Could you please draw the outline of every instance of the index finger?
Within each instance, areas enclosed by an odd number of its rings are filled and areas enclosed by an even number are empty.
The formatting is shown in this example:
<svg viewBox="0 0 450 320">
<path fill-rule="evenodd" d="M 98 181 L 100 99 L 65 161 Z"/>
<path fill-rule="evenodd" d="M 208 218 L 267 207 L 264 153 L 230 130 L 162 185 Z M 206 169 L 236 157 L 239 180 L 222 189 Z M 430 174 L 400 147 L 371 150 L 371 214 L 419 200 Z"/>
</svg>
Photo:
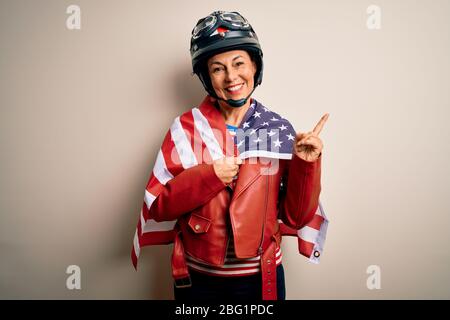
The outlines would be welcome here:
<svg viewBox="0 0 450 320">
<path fill-rule="evenodd" d="M 318 123 L 313 130 L 313 134 L 317 136 L 319 135 L 323 127 L 329 116 L 329 114 L 327 113 L 320 119 Z"/>
</svg>

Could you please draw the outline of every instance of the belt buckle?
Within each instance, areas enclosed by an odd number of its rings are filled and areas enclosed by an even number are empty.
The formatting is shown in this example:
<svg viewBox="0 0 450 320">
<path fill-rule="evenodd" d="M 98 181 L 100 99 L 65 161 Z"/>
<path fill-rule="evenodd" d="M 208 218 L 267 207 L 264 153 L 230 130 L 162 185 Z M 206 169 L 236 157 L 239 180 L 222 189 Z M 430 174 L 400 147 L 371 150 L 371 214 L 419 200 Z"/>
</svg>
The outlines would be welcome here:
<svg viewBox="0 0 450 320">
<path fill-rule="evenodd" d="M 177 288 L 185 288 L 190 287 L 192 286 L 191 277 L 189 276 L 186 277 L 174 280 L 176 289 Z"/>
</svg>

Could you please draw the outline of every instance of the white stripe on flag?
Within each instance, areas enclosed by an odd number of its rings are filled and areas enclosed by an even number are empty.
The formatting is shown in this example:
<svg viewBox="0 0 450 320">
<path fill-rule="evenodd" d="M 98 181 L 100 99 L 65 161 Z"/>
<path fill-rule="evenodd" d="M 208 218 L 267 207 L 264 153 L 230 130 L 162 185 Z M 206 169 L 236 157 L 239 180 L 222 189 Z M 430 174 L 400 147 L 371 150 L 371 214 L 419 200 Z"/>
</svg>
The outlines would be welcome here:
<svg viewBox="0 0 450 320">
<path fill-rule="evenodd" d="M 278 257 L 276 261 L 276 265 L 280 264 L 281 260 L 282 262 L 282 257 L 280 257 L 282 256 Z"/>
<path fill-rule="evenodd" d="M 194 166 L 198 164 L 197 160 L 193 151 L 189 140 L 186 136 L 185 132 L 182 126 L 180 121 L 180 117 L 177 117 L 172 125 L 170 129 L 171 133 L 172 139 L 173 140 L 180 159 L 182 163 L 181 163 L 184 169 L 187 169 Z"/>
<path fill-rule="evenodd" d="M 138 239 L 138 232 L 137 228 L 135 233 L 134 240 L 134 249 L 136 257 L 139 257 L 140 253 L 140 247 Z"/>
<path fill-rule="evenodd" d="M 156 222 L 154 219 L 148 219 L 146 222 L 143 215 L 142 208 L 141 210 L 140 218 L 141 220 L 141 232 L 144 233 L 151 232 L 168 231 L 173 230 L 174 227 L 176 222 L 175 220 L 169 221 Z"/>
<path fill-rule="evenodd" d="M 144 218 L 142 208 L 140 213 L 141 227 L 141 232 L 144 233 L 144 230 L 143 232 L 146 223 Z"/>
<path fill-rule="evenodd" d="M 320 253 L 319 257 L 315 257 L 313 254 L 310 258 L 310 261 L 315 263 L 319 263 L 320 256 L 322 255 L 323 249 L 325 243 L 328 224 L 328 220 L 323 209 L 321 202 L 319 201 L 319 211 L 324 220 L 321 224 L 320 229 L 318 232 L 318 234 L 315 245 L 314 246 L 314 251 L 318 251 Z"/>
<path fill-rule="evenodd" d="M 158 153 L 155 165 L 153 171 L 154 176 L 157 178 L 160 183 L 164 185 L 170 180 L 173 178 L 173 175 L 168 171 L 161 148 Z"/>
<path fill-rule="evenodd" d="M 316 214 L 319 215 L 325 219 L 323 220 L 327 220 L 325 215 L 325 211 L 324 213 L 323 208 L 319 200 L 319 204 L 318 207 L 316 211 Z"/>
<path fill-rule="evenodd" d="M 166 221 L 156 222 L 156 221 L 152 219 L 148 219 L 145 223 L 142 228 L 142 233 L 152 232 L 169 231 L 173 230 L 176 223 L 175 219 L 171 221 Z M 141 220 L 141 222 L 143 218 L 142 216 Z"/>
<path fill-rule="evenodd" d="M 220 145 L 216 139 L 212 130 L 206 118 L 197 108 L 193 108 L 192 111 L 195 126 L 200 134 L 203 141 L 204 141 L 213 160 L 217 160 L 223 158 L 224 156 L 222 149 Z"/>
<path fill-rule="evenodd" d="M 323 209 L 321 202 L 319 200 L 319 209 L 317 210 L 320 214 L 324 220 L 323 221 L 321 224 L 320 229 L 318 232 L 317 241 L 316 239 L 317 244 L 320 248 L 320 250 L 321 252 L 324 245 L 326 237 L 327 230 L 328 224 L 328 220 Z"/>
<path fill-rule="evenodd" d="M 156 198 L 155 196 L 146 190 L 145 191 L 144 200 L 149 211 L 150 209 L 150 208 L 153 202 Z"/>
<path fill-rule="evenodd" d="M 308 226 L 306 226 L 297 231 L 299 237 L 303 240 L 308 242 L 315 243 L 317 242 L 317 238 L 319 234 L 319 231 L 316 229 L 312 228 Z"/>
<path fill-rule="evenodd" d="M 293 157 L 291 153 L 279 153 L 263 150 L 249 150 L 251 151 L 246 151 L 242 153 L 241 152 L 239 158 L 244 159 L 252 157 L 263 157 L 281 159 L 285 159 L 289 160 Z"/>
</svg>

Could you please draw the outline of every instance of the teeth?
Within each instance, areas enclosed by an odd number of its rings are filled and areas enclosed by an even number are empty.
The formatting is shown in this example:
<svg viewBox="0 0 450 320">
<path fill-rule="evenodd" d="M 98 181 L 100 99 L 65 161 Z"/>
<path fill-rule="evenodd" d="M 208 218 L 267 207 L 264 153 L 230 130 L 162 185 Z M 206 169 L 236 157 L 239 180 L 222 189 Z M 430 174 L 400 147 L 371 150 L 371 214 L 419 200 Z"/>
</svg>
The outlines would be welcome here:
<svg viewBox="0 0 450 320">
<path fill-rule="evenodd" d="M 241 84 L 236 86 L 228 88 L 226 89 L 229 91 L 236 91 L 240 89 L 243 85 L 244 84 Z"/>
</svg>

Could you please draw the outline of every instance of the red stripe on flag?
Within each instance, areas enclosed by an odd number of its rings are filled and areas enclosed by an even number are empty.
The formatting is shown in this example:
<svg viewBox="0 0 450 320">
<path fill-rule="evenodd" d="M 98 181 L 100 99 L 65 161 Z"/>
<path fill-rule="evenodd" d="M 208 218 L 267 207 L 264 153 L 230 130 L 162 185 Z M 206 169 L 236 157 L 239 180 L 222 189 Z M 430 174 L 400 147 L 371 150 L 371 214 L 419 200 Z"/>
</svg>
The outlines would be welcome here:
<svg viewBox="0 0 450 320">
<path fill-rule="evenodd" d="M 298 238 L 298 244 L 299 252 L 303 255 L 307 257 L 310 257 L 313 251 L 314 247 L 314 243 L 309 242 L 304 240 L 300 238 Z"/>
<path fill-rule="evenodd" d="M 147 191 L 156 197 L 163 189 L 163 186 L 157 178 L 152 174 L 152 175 L 146 189 Z"/>
<path fill-rule="evenodd" d="M 145 221 L 146 221 L 150 218 L 149 211 L 147 207 L 147 205 L 144 200 L 143 202 L 142 209 L 142 215 Z"/>
<path fill-rule="evenodd" d="M 153 245 L 168 244 L 172 243 L 174 240 L 176 233 L 173 229 L 168 231 L 156 231 L 144 233 L 141 237 L 140 242 L 141 247 L 149 245 Z"/>
<path fill-rule="evenodd" d="M 133 243 L 133 247 L 131 251 L 131 257 L 134 268 L 137 270 L 137 265 L 138 259 L 135 253 L 135 250 L 134 245 Z"/>
<path fill-rule="evenodd" d="M 320 230 L 320 228 L 324 220 L 325 219 L 321 216 L 317 214 L 315 214 L 313 218 L 307 225 L 309 227 L 316 229 L 316 230 Z"/>
<path fill-rule="evenodd" d="M 297 230 L 286 225 L 287 224 L 281 223 L 280 224 L 280 231 L 283 236 L 297 236 Z"/>
<path fill-rule="evenodd" d="M 136 230 L 137 228 L 138 240 L 140 248 L 142 246 L 141 243 L 141 238 L 142 230 L 141 219 L 139 218 L 137 226 Z"/>
</svg>

